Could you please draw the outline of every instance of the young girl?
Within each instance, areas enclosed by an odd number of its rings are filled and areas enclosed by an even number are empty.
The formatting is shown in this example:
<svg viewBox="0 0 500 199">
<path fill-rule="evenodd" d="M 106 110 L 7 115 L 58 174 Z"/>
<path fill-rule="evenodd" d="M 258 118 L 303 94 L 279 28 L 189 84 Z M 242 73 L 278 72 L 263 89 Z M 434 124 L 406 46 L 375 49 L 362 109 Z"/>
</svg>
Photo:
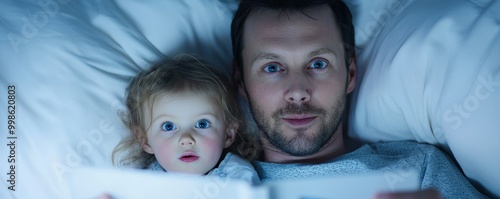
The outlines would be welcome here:
<svg viewBox="0 0 500 199">
<path fill-rule="evenodd" d="M 118 164 L 133 167 L 171 172 L 179 172 L 205 175 L 211 175 L 248 180 L 253 183 L 260 182 L 257 174 L 251 164 L 242 158 L 253 160 L 259 153 L 256 141 L 246 133 L 243 116 L 228 78 L 216 68 L 202 62 L 192 56 L 184 55 L 158 63 L 146 71 L 141 72 L 133 78 L 127 90 L 126 105 L 129 113 L 122 115 L 122 119 L 130 131 L 130 135 L 119 143 L 113 151 L 113 164 L 121 151 L 125 152 Z"/>
</svg>

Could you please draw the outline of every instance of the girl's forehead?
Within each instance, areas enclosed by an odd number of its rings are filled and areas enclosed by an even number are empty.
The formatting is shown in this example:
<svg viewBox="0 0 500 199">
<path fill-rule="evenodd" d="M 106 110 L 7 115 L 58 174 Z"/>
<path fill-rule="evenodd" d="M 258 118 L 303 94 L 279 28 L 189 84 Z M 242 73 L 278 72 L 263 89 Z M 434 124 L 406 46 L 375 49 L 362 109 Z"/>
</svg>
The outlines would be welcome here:
<svg viewBox="0 0 500 199">
<path fill-rule="evenodd" d="M 220 96 L 216 96 L 201 92 L 162 92 L 150 97 L 147 102 L 144 103 L 142 107 L 142 117 L 144 117 L 144 121 L 146 126 L 152 125 L 156 121 L 160 121 L 164 119 L 178 119 L 185 118 L 180 121 L 190 120 L 209 115 L 213 116 L 216 120 L 224 122 L 226 121 L 226 109 L 221 101 Z"/>
<path fill-rule="evenodd" d="M 169 91 L 171 92 L 164 92 L 160 93 L 154 97 L 151 101 L 158 101 L 159 99 L 164 100 L 164 102 L 182 101 L 185 100 L 196 100 L 203 101 L 212 105 L 216 105 L 216 104 L 212 102 L 215 102 L 215 96 L 212 95 L 206 92 L 186 91 L 179 91 L 175 92 Z"/>
<path fill-rule="evenodd" d="M 186 91 L 182 92 L 164 92 L 152 97 L 145 104 L 145 108 L 150 109 L 148 110 L 153 111 L 158 108 L 167 106 L 172 109 L 182 108 L 186 109 L 197 108 L 201 108 L 205 107 L 206 108 L 210 107 L 209 110 L 215 114 L 222 114 L 220 105 L 217 101 L 216 97 L 206 93 L 200 92 L 195 92 Z"/>
</svg>

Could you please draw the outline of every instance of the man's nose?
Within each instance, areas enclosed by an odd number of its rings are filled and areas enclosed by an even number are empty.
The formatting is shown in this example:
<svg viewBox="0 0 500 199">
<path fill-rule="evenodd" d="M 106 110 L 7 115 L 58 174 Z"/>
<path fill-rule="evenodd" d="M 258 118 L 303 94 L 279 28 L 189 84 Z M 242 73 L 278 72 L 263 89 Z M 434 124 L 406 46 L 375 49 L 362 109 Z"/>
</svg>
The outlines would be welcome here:
<svg viewBox="0 0 500 199">
<path fill-rule="evenodd" d="M 301 104 L 309 101 L 311 97 L 310 94 L 310 84 L 306 74 L 302 72 L 297 72 L 290 75 L 286 84 L 287 88 L 285 95 L 285 100 L 288 102 L 297 104 Z"/>
</svg>

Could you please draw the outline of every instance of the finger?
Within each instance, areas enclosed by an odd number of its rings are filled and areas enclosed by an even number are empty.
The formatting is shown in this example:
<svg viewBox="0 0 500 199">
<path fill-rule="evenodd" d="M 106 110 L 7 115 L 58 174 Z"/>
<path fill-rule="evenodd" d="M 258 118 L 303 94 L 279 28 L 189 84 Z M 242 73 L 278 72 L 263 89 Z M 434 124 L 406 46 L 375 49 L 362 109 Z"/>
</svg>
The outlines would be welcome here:
<svg viewBox="0 0 500 199">
<path fill-rule="evenodd" d="M 94 199 L 112 199 L 112 197 L 108 194 L 102 194 L 100 195 Z"/>
</svg>

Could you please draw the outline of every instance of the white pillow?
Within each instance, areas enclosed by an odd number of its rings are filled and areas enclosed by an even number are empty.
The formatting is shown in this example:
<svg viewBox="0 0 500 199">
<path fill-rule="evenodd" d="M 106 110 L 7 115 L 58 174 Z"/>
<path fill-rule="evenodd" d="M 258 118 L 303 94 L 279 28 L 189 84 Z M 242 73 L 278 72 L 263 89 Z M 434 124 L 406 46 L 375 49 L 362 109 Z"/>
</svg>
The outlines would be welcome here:
<svg viewBox="0 0 500 199">
<path fill-rule="evenodd" d="M 111 167 L 111 150 L 127 132 L 117 115 L 117 111 L 124 108 L 123 101 L 125 89 L 130 79 L 142 69 L 148 66 L 164 55 L 173 55 L 179 53 L 191 53 L 206 57 L 212 64 L 229 69 L 231 61 L 230 22 L 237 5 L 237 1 L 207 1 L 203 0 L 169 1 L 158 0 L 148 1 L 110 1 L 88 0 L 82 1 L 56 0 L 26 1 L 4 1 L 0 7 L 0 20 L 3 25 L 0 29 L 0 86 L 0 123 L 2 148 L 0 152 L 1 160 L 0 166 L 3 189 L 0 193 L 0 198 L 70 198 L 68 183 L 70 176 L 75 169 L 84 166 Z M 8 139 L 8 102 L 8 93 L 15 92 L 15 135 L 17 139 Z M 5 180 L 15 176 L 15 192 L 7 189 L 11 184 Z M 10 153 L 15 154 L 15 165 L 8 162 Z M 15 175 L 8 175 L 11 165 L 15 167 Z M 10 141 L 15 141 L 15 150 L 6 145 Z M 15 85 L 15 90 L 9 92 L 8 85 Z"/>
<path fill-rule="evenodd" d="M 355 31 L 355 39 L 357 48 L 364 48 L 367 44 L 370 41 L 380 33 L 380 31 L 386 24 L 389 21 L 402 10 L 407 5 L 406 1 L 400 0 L 371 1 L 362 0 L 343 0 L 347 5 L 350 9 L 353 16 L 353 20 Z"/>
<path fill-rule="evenodd" d="M 358 77 L 357 88 L 352 97 L 349 120 L 349 136 L 368 142 L 406 140 L 412 140 L 438 145 L 451 152 L 471 182 L 477 182 L 500 198 L 500 158 L 498 158 L 500 133 L 500 1 L 474 1 L 470 0 L 448 1 L 418 0 L 420 1 L 401 1 L 401 6 L 388 17 L 380 27 L 379 31 L 368 41 L 361 41 L 358 50 Z M 366 14 L 357 16 L 364 19 L 355 19 L 357 30 L 364 25 L 358 23 L 378 19 Z"/>
</svg>

